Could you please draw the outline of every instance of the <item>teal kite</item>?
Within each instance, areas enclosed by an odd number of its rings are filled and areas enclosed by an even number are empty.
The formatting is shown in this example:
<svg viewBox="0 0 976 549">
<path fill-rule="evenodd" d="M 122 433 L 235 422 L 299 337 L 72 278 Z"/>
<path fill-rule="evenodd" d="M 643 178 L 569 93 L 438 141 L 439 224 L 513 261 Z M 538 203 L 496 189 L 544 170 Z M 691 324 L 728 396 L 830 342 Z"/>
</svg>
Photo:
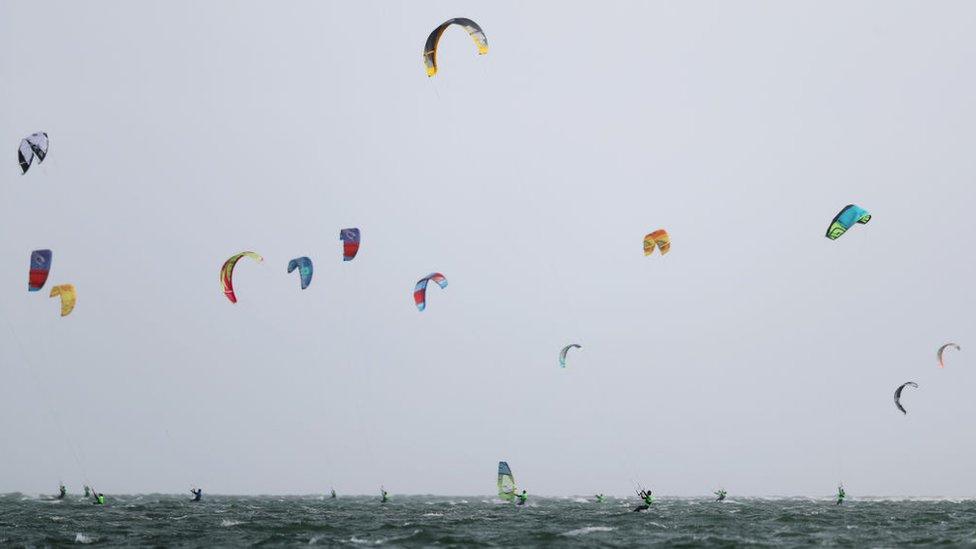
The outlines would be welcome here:
<svg viewBox="0 0 976 549">
<path fill-rule="evenodd" d="M 825 236 L 831 240 L 835 240 L 841 236 L 856 223 L 861 224 L 865 224 L 869 222 L 872 216 L 868 211 L 854 204 L 849 204 L 842 209 L 833 219 L 827 231 Z"/>
</svg>

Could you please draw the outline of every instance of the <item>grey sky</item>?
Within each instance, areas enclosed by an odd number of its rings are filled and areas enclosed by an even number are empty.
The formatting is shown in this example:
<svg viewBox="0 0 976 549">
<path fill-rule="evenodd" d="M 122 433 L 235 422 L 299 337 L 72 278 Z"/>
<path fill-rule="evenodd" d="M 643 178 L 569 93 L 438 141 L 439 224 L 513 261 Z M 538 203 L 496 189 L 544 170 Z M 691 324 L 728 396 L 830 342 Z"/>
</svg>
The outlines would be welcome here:
<svg viewBox="0 0 976 549">
<path fill-rule="evenodd" d="M 60 477 L 76 489 L 86 476 L 105 492 L 183 491 L 191 482 L 222 493 L 374 492 L 382 482 L 394 493 L 491 494 L 497 460 L 506 459 L 530 493 L 629 493 L 636 479 L 664 494 L 702 494 L 721 485 L 738 494 L 824 494 L 842 479 L 852 494 L 976 495 L 974 266 L 976 5 L 966 2 L 153 2 L 4 1 L 0 8 L 0 142 L 9 152 L 0 174 L 0 290 L 1 491 L 51 491 Z M 42 246 L 55 250 L 50 284 L 74 282 L 80 295 L 75 313 L 63 320 L 48 294 L 25 291 L 29 252 Z M 480 58 L 464 31 L 452 28 L 441 41 L 438 76 L 425 77 L 420 50 L 430 29 L 456 15 L 481 23 L 492 51 Z M 229 305 L 218 286 L 218 269 L 227 256 L 247 248 L 265 255 L 265 264 L 242 263 L 237 279 L 239 304 Z M 50 157 L 22 178 L 14 158 L 20 138 L 39 129 L 51 135 Z M 851 201 L 875 216 L 834 243 L 822 237 L 831 216 Z M 447 275 L 451 285 L 430 290 L 427 312 L 417 313 L 410 296 L 416 280 L 434 269 Z M 643 257 L 641 237 L 664 226 L 674 239 L 669 256 Z M 364 244 L 355 262 L 342 264 L 338 230 L 361 226 Z M 304 293 L 286 263 L 303 254 L 315 261 L 315 279 Z M 963 345 L 940 372 L 934 351 L 950 339 Z M 921 385 L 903 396 L 907 418 L 891 402 L 894 387 L 911 379 Z M 557 350 L 570 341 L 583 345 L 560 371 Z"/>
</svg>

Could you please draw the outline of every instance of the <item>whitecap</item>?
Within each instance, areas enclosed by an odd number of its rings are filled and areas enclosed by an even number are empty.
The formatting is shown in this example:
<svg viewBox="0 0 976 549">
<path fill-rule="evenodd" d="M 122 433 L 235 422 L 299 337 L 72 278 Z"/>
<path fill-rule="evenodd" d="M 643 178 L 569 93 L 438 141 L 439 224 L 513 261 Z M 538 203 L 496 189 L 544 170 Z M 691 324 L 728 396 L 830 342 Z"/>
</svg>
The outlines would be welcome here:
<svg viewBox="0 0 976 549">
<path fill-rule="evenodd" d="M 562 533 L 561 535 L 566 536 L 579 536 L 584 535 L 595 532 L 610 532 L 616 529 L 612 527 L 600 526 L 588 526 L 581 528 Z"/>
<path fill-rule="evenodd" d="M 240 521 L 233 520 L 227 519 L 225 519 L 221 521 L 220 526 L 223 527 L 231 527 L 236 526 L 242 524 L 242 522 Z"/>
<path fill-rule="evenodd" d="M 76 533 L 74 541 L 76 543 L 89 544 L 93 542 L 92 538 L 82 533 Z"/>
</svg>

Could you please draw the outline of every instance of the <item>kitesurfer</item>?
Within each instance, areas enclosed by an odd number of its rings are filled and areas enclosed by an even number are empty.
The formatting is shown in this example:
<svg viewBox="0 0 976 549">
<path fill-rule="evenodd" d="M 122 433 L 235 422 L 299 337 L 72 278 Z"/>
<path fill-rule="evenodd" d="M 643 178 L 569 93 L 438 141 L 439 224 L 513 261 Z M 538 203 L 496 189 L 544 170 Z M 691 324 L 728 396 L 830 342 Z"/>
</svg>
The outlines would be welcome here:
<svg viewBox="0 0 976 549">
<path fill-rule="evenodd" d="M 836 505 L 840 505 L 842 504 L 845 497 L 846 497 L 846 493 L 844 489 L 842 484 L 838 486 L 838 489 Z"/>
<path fill-rule="evenodd" d="M 90 487 L 86 485 L 84 487 L 84 497 L 86 498 L 90 497 L 91 493 L 90 492 Z"/>
<path fill-rule="evenodd" d="M 724 500 L 726 497 L 727 493 L 724 489 L 720 489 L 717 491 L 713 493 L 718 497 L 716 501 L 720 502 Z"/>
<path fill-rule="evenodd" d="M 91 491 L 94 499 L 93 504 L 98 505 L 105 505 L 105 496 L 101 493 L 99 493 L 93 489 Z"/>
<path fill-rule="evenodd" d="M 336 499 L 337 497 L 336 491 L 334 489 L 331 489 L 331 494 L 330 498 L 332 499 Z"/>
<path fill-rule="evenodd" d="M 604 503 L 605 501 L 605 496 L 602 494 L 596 494 L 595 497 L 597 503 Z"/>
<path fill-rule="evenodd" d="M 196 488 L 198 489 L 192 489 L 190 490 L 193 495 L 194 496 L 192 500 L 193 502 L 197 502 L 201 501 L 202 495 L 202 489 Z"/>
<path fill-rule="evenodd" d="M 56 498 L 60 500 L 65 498 L 67 494 L 66 487 L 62 484 L 60 484 L 59 489 L 59 494 Z"/>
<path fill-rule="evenodd" d="M 516 498 L 518 499 L 517 505 L 521 506 L 525 504 L 528 496 L 526 490 L 523 489 L 521 493 L 520 494 L 516 494 Z"/>
<path fill-rule="evenodd" d="M 389 500 L 389 496 L 387 491 L 381 485 L 381 503 L 387 503 Z"/>
<path fill-rule="evenodd" d="M 637 512 L 644 511 L 650 508 L 651 504 L 653 504 L 654 500 L 651 490 L 640 489 L 637 493 L 639 497 L 643 502 L 632 511 Z"/>
</svg>

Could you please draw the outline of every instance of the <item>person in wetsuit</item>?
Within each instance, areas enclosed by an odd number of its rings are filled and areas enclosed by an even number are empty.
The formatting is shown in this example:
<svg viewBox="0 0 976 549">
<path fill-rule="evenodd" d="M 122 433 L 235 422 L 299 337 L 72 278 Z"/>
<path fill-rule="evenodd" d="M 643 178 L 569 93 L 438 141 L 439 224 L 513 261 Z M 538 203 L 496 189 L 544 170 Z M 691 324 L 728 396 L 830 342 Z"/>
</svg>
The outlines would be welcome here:
<svg viewBox="0 0 976 549">
<path fill-rule="evenodd" d="M 60 500 L 65 498 L 67 494 L 66 488 L 62 483 L 59 487 L 59 494 L 56 498 Z"/>
<path fill-rule="evenodd" d="M 333 499 L 337 499 L 337 494 L 333 487 L 331 490 L 331 494 L 330 498 Z"/>
<path fill-rule="evenodd" d="M 602 494 L 596 494 L 595 497 L 597 503 L 604 503 L 605 501 L 605 496 Z"/>
<path fill-rule="evenodd" d="M 194 496 L 192 500 L 194 502 L 200 502 L 202 497 L 202 489 L 196 488 L 198 489 L 192 489 L 190 490 L 191 492 Z"/>
<path fill-rule="evenodd" d="M 721 489 L 713 493 L 717 496 L 717 497 L 716 501 L 719 502 L 723 501 L 726 497 L 727 493 L 724 489 Z"/>
<path fill-rule="evenodd" d="M 521 493 L 516 495 L 517 500 L 518 498 L 517 505 L 521 506 L 525 504 L 527 500 L 527 494 L 526 490 L 523 489 Z"/>
<path fill-rule="evenodd" d="M 385 488 L 381 486 L 381 503 L 386 503 L 389 501 L 389 497 L 388 493 L 385 489 Z"/>
<path fill-rule="evenodd" d="M 640 489 L 637 493 L 642 502 L 632 511 L 636 512 L 645 511 L 649 509 L 651 505 L 654 501 L 651 490 Z"/>
<path fill-rule="evenodd" d="M 838 486 L 838 489 L 836 505 L 840 505 L 843 503 L 845 496 L 846 498 L 846 493 L 844 489 L 842 484 Z"/>
</svg>

